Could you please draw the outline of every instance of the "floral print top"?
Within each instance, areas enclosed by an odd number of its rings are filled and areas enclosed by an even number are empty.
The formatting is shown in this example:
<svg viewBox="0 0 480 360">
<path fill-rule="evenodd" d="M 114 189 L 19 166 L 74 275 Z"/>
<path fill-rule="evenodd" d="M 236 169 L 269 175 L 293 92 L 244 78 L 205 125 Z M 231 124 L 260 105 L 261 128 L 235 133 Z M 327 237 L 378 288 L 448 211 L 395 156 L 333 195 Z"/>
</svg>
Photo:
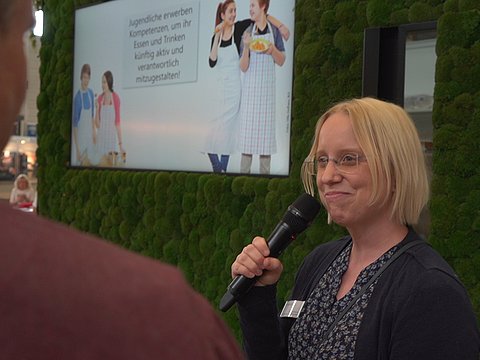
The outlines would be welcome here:
<svg viewBox="0 0 480 360">
<path fill-rule="evenodd" d="M 288 342 L 289 352 L 289 359 L 295 360 L 306 359 L 310 360 L 321 359 L 353 359 L 355 352 L 355 344 L 364 312 L 378 279 L 375 280 L 372 284 L 328 334 L 325 333 L 335 319 L 370 279 L 395 252 L 400 246 L 393 247 L 374 262 L 361 271 L 352 289 L 340 300 L 335 299 L 340 287 L 342 277 L 347 269 L 352 245 L 351 243 L 342 252 L 327 270 L 305 303 L 302 311 L 290 330 Z"/>
</svg>

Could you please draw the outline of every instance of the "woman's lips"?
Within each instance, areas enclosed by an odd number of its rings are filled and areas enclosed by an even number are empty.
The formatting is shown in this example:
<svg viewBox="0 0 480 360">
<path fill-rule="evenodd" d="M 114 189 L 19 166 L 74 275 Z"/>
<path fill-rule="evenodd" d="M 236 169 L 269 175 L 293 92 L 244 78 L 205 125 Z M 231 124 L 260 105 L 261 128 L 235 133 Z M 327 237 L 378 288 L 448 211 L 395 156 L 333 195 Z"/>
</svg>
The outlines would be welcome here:
<svg viewBox="0 0 480 360">
<path fill-rule="evenodd" d="M 324 194 L 325 199 L 328 201 L 334 201 L 342 199 L 350 194 L 346 192 L 336 191 L 329 191 Z"/>
</svg>

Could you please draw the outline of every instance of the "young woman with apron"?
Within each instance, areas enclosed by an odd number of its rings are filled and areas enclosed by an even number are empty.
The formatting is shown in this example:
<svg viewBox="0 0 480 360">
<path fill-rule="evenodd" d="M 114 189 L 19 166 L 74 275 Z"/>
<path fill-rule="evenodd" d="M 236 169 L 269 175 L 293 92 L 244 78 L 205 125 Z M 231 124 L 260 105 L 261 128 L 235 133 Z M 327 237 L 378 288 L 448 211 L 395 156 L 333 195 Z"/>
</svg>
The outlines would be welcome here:
<svg viewBox="0 0 480 360">
<path fill-rule="evenodd" d="M 120 100 L 117 94 L 113 90 L 113 78 L 110 72 L 107 71 L 102 78 L 102 84 L 103 92 L 98 99 L 98 107 L 97 111 L 96 124 L 98 128 L 97 145 L 97 151 L 99 155 L 99 166 L 114 166 L 119 164 L 118 158 L 119 150 L 124 162 L 125 160 L 125 152 L 122 145 L 119 114 L 116 113 L 119 111 Z M 118 148 L 117 146 L 118 139 Z"/>
<path fill-rule="evenodd" d="M 100 109 L 100 125 L 98 135 L 98 150 L 101 155 L 100 164 L 98 165 L 105 166 L 113 166 L 113 155 L 116 150 L 115 133 L 115 111 L 113 103 L 113 99 L 111 98 L 110 102 L 106 102 L 105 99 Z"/>
<path fill-rule="evenodd" d="M 239 56 L 237 48 L 234 43 L 234 35 L 235 25 L 231 27 L 230 45 L 225 47 L 221 46 L 221 41 L 226 36 L 221 32 L 217 47 L 217 61 L 214 68 L 216 72 L 216 91 L 217 107 L 214 111 L 215 115 L 210 123 L 210 128 L 205 141 L 205 152 L 208 153 L 212 166 L 214 172 L 226 172 L 228 164 L 229 155 L 233 153 L 235 149 L 235 132 L 240 107 L 241 87 L 239 64 Z M 218 154 L 221 154 L 220 159 Z"/>
</svg>

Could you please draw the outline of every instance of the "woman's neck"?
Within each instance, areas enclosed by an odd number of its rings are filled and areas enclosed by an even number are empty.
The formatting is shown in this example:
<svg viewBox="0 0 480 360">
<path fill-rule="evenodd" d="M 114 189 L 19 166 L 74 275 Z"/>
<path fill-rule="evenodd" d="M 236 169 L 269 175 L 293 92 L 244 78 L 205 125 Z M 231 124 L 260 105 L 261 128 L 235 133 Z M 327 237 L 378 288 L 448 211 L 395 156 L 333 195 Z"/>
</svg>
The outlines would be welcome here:
<svg viewBox="0 0 480 360">
<path fill-rule="evenodd" d="M 223 33 L 222 38 L 224 40 L 230 40 L 233 35 L 233 25 L 229 25 L 225 24 L 223 29 Z"/>
<path fill-rule="evenodd" d="M 350 230 L 349 228 L 353 243 L 350 258 L 350 263 L 357 264 L 362 264 L 366 266 L 373 262 L 390 249 L 401 242 L 404 239 L 408 232 L 408 228 L 407 226 L 389 221 L 382 224 L 376 224 L 373 226 L 363 226 L 360 231 Z"/>
</svg>

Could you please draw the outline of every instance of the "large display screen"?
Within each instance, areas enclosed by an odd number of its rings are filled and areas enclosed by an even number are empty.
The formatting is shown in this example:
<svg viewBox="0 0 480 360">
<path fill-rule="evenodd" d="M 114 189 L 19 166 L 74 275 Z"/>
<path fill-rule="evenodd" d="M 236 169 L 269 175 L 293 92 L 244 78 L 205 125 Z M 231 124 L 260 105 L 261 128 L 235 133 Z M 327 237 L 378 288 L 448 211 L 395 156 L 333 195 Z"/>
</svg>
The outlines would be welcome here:
<svg viewBox="0 0 480 360">
<path fill-rule="evenodd" d="M 263 30 L 258 0 L 237 0 L 223 16 L 224 24 L 234 24 L 217 32 L 224 43 L 215 47 L 217 0 L 114 0 L 75 10 L 75 30 L 71 156 L 71 166 L 175 171 L 216 172 L 237 174 L 244 173 L 285 176 L 289 174 L 295 0 L 270 0 L 267 26 Z M 242 41 L 240 31 L 250 37 L 250 42 Z M 241 69 L 240 51 L 248 67 Z M 286 40 L 285 29 L 289 30 L 290 36 Z"/>
</svg>

